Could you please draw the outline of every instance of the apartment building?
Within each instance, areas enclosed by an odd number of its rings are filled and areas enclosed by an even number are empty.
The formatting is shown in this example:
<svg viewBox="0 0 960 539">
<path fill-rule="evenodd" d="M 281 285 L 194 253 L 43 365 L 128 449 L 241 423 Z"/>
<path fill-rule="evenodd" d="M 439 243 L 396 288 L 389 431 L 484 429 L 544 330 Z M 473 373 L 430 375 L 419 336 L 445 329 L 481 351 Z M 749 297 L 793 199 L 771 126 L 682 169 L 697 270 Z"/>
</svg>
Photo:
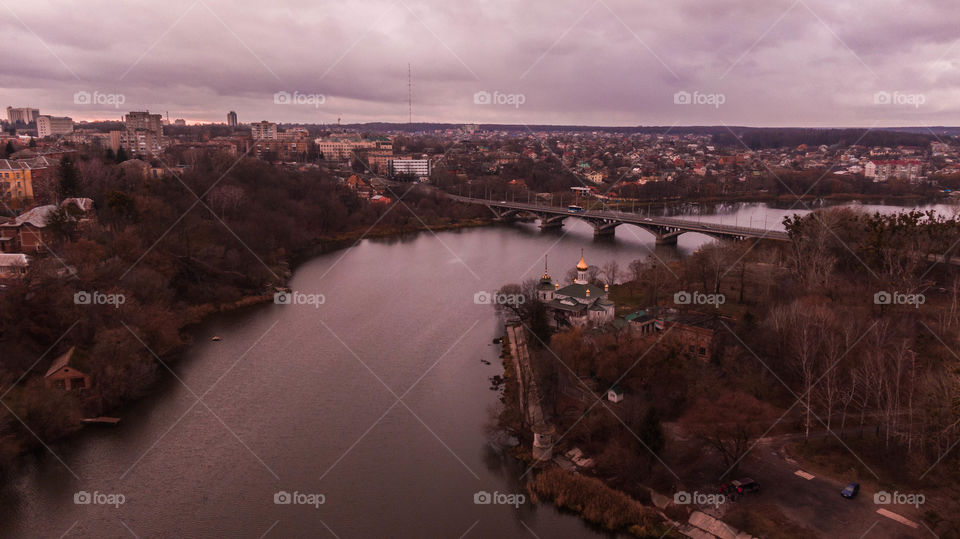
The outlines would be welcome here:
<svg viewBox="0 0 960 539">
<path fill-rule="evenodd" d="M 18 123 L 29 124 L 35 122 L 39 116 L 39 110 L 35 108 L 24 107 L 16 108 L 9 106 L 7 108 L 7 116 L 8 122 L 14 125 Z"/>
<path fill-rule="evenodd" d="M 20 201 L 33 199 L 33 170 L 27 164 L 14 160 L 5 160 L 0 160 L 0 195 L 4 202 L 11 201 Z"/>
<path fill-rule="evenodd" d="M 872 160 L 867 163 L 864 168 L 864 174 L 866 178 L 871 178 L 875 182 L 882 182 L 892 178 L 915 182 L 919 181 L 922 174 L 923 164 L 921 160 L 913 160 L 902 159 L 898 160 Z"/>
<path fill-rule="evenodd" d="M 389 173 L 393 176 L 404 174 L 412 175 L 418 178 L 425 178 L 429 177 L 432 169 L 430 159 L 391 159 L 389 163 Z"/>
<path fill-rule="evenodd" d="M 161 114 L 151 114 L 147 111 L 135 111 L 124 115 L 124 129 L 120 131 L 110 131 L 110 147 L 115 151 L 122 147 L 128 154 L 145 156 L 161 153 L 166 145 L 163 134 L 163 122 Z"/>
<path fill-rule="evenodd" d="M 251 135 L 254 140 L 278 140 L 278 131 L 276 123 L 265 121 L 260 121 L 262 122 L 251 123 Z"/>
<path fill-rule="evenodd" d="M 38 136 L 41 138 L 57 135 L 66 135 L 73 132 L 74 123 L 71 117 L 56 117 L 45 115 L 37 117 L 37 122 Z"/>
<path fill-rule="evenodd" d="M 315 140 L 318 151 L 322 153 L 325 160 L 334 161 L 345 161 L 353 158 L 356 152 L 374 153 L 381 155 L 388 153 L 392 157 L 393 144 L 391 140 L 385 137 L 378 137 L 367 139 L 361 139 L 348 135 L 319 138 Z"/>
</svg>

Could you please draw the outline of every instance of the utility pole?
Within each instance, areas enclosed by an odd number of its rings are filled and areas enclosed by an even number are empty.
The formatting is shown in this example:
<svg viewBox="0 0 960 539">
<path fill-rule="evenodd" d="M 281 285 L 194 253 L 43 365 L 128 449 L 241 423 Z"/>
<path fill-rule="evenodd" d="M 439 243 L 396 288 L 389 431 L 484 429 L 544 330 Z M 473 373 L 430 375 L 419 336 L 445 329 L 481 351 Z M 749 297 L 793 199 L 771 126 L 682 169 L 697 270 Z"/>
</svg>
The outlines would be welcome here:
<svg viewBox="0 0 960 539">
<path fill-rule="evenodd" d="M 410 63 L 408 63 L 408 123 L 412 125 L 412 82 L 411 67 Z"/>
</svg>

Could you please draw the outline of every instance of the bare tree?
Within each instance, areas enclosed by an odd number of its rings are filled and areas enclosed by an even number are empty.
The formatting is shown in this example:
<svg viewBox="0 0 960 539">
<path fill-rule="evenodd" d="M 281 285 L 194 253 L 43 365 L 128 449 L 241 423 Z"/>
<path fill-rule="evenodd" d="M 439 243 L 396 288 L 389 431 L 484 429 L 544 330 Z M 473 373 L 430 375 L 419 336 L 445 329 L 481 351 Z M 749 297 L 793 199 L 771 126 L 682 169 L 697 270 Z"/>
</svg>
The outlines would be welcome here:
<svg viewBox="0 0 960 539">
<path fill-rule="evenodd" d="M 601 274 L 607 284 L 611 285 L 616 284 L 621 275 L 621 271 L 618 262 L 613 260 L 603 265 L 601 270 Z"/>
</svg>

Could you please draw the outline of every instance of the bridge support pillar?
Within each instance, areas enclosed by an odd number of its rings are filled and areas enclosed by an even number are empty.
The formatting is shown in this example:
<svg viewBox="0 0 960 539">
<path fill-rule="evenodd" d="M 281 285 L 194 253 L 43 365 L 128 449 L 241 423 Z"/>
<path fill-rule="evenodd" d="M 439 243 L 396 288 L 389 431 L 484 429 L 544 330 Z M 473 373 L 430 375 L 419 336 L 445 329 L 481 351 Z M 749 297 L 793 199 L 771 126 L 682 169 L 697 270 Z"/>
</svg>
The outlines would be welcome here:
<svg viewBox="0 0 960 539">
<path fill-rule="evenodd" d="M 539 227 L 541 230 L 556 229 L 562 228 L 564 220 L 566 216 L 560 216 L 540 215 L 540 223 Z"/>
<path fill-rule="evenodd" d="M 677 245 L 677 239 L 679 235 L 675 234 L 670 234 L 666 235 L 656 235 L 655 245 Z"/>
<path fill-rule="evenodd" d="M 615 234 L 616 225 L 612 226 L 594 226 L 594 237 L 613 237 Z"/>
</svg>

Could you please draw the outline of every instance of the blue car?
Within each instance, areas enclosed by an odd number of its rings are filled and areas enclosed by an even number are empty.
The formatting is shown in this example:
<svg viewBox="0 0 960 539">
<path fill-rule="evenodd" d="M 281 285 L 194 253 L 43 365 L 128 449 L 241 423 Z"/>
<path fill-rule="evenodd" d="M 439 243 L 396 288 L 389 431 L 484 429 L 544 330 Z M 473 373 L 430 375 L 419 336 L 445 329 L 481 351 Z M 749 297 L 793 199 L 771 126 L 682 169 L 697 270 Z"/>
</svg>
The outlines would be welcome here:
<svg viewBox="0 0 960 539">
<path fill-rule="evenodd" d="M 859 491 L 860 486 L 859 483 L 853 482 L 842 489 L 841 494 L 844 498 L 852 499 L 856 497 Z"/>
</svg>

